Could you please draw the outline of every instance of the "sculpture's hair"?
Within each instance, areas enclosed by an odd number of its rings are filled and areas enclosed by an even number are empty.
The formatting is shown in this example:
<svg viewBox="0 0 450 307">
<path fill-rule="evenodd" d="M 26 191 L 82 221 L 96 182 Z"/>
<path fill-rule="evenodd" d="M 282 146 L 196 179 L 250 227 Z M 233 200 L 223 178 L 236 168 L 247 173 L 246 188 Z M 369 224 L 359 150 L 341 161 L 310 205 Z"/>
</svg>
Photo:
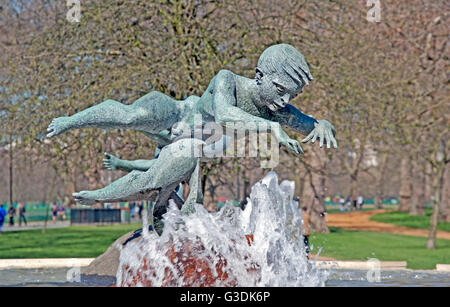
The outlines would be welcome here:
<svg viewBox="0 0 450 307">
<path fill-rule="evenodd" d="M 258 61 L 258 66 L 262 71 L 264 73 L 275 73 L 288 74 L 293 79 L 304 84 L 308 85 L 313 79 L 308 66 L 304 57 L 296 48 L 288 44 L 277 44 L 266 49 L 261 55 Z"/>
</svg>

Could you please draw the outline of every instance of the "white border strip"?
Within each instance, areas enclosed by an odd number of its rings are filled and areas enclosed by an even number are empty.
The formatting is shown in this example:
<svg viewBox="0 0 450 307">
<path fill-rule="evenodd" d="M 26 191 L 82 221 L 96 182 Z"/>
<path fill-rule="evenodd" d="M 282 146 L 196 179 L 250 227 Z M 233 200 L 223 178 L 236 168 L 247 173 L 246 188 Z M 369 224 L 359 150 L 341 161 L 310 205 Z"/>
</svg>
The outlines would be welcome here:
<svg viewBox="0 0 450 307">
<path fill-rule="evenodd" d="M 450 264 L 436 264 L 436 270 L 442 272 L 450 272 Z"/>
<path fill-rule="evenodd" d="M 373 264 L 367 261 L 316 261 L 315 266 L 320 268 L 327 269 L 333 268 L 334 269 L 347 269 L 364 270 L 368 270 L 373 269 Z M 407 263 L 406 261 L 380 261 L 380 269 L 392 270 L 401 269 L 406 269 Z"/>
<path fill-rule="evenodd" d="M 5 269 L 24 269 L 47 268 L 65 268 L 82 267 L 87 266 L 96 258 L 45 258 L 41 259 L 0 259 L 0 270 Z"/>
</svg>

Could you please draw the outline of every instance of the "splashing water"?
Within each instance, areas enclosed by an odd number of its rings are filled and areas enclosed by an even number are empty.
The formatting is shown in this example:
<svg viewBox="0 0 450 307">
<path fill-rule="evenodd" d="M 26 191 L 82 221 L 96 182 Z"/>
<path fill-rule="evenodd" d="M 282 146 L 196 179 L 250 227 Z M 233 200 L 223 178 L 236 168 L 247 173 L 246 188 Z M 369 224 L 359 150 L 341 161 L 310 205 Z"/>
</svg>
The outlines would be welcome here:
<svg viewBox="0 0 450 307">
<path fill-rule="evenodd" d="M 164 217 L 165 227 L 161 238 L 152 232 L 144 234 L 141 240 L 128 243 L 121 251 L 119 269 L 117 273 L 117 286 L 324 286 L 328 271 L 315 269 L 307 260 L 301 232 L 302 219 L 298 204 L 293 200 L 294 182 L 284 181 L 279 185 L 276 172 L 269 172 L 262 180 L 254 185 L 245 211 L 227 204 L 218 212 L 210 213 L 200 205 L 196 205 L 195 212 L 189 215 L 182 214 L 173 203 Z"/>
</svg>

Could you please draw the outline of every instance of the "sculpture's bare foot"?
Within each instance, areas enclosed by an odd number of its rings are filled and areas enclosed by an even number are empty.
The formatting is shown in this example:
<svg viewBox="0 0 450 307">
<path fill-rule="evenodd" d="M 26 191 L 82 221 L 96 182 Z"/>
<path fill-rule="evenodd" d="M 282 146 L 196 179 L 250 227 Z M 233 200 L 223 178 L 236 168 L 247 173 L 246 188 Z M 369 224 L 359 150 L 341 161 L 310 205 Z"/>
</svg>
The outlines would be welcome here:
<svg viewBox="0 0 450 307">
<path fill-rule="evenodd" d="M 103 160 L 104 167 L 109 170 L 117 170 L 118 168 L 120 159 L 106 152 L 104 153 L 105 157 Z"/>
<path fill-rule="evenodd" d="M 74 193 L 72 195 L 76 201 L 83 205 L 91 205 L 99 201 L 95 200 L 95 191 L 80 191 L 82 192 Z"/>
<path fill-rule="evenodd" d="M 52 137 L 60 134 L 67 130 L 66 126 L 68 126 L 66 124 L 68 117 L 60 117 L 53 119 L 47 129 L 48 135 L 47 133 L 47 138 L 51 138 Z"/>
</svg>

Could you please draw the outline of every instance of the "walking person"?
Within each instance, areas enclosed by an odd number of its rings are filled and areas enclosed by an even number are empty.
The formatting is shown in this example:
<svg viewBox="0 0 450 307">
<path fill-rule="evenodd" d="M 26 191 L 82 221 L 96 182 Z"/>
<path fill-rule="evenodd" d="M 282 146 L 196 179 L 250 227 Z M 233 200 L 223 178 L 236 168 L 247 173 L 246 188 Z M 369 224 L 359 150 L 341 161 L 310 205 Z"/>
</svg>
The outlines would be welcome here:
<svg viewBox="0 0 450 307">
<path fill-rule="evenodd" d="M 2 233 L 3 225 L 4 225 L 4 221 L 5 217 L 7 214 L 6 209 L 5 211 L 4 206 L 2 203 L 0 206 L 0 234 Z"/>
<path fill-rule="evenodd" d="M 66 214 L 65 209 L 62 203 L 60 203 L 58 209 L 58 213 L 57 213 L 59 218 L 60 218 L 61 221 L 64 221 L 66 218 Z"/>
<path fill-rule="evenodd" d="M 347 209 L 347 211 L 351 211 L 351 201 L 350 197 L 347 197 L 345 203 L 345 205 Z"/>
<path fill-rule="evenodd" d="M 138 211 L 139 219 L 142 220 L 142 212 L 144 208 L 143 204 L 142 202 L 138 202 Z"/>
<path fill-rule="evenodd" d="M 24 221 L 25 225 L 26 227 L 27 225 L 27 221 L 25 216 L 26 210 L 26 208 L 23 202 L 21 202 L 19 208 L 19 226 L 21 226 L 22 220 Z"/>
<path fill-rule="evenodd" d="M 56 204 L 54 203 L 52 206 L 52 210 L 51 208 L 52 214 L 52 219 L 53 223 L 56 223 L 57 219 L 58 212 L 58 208 Z"/>
<path fill-rule="evenodd" d="M 342 197 L 340 197 L 339 200 L 340 212 L 344 212 L 345 210 L 345 199 Z"/>
<path fill-rule="evenodd" d="M 309 260 L 309 251 L 310 253 L 309 244 L 310 222 L 310 216 L 307 212 L 307 208 L 305 205 L 302 209 L 301 213 L 303 218 L 302 231 L 304 246 L 307 257 Z"/>
<path fill-rule="evenodd" d="M 15 210 L 14 205 L 11 205 L 8 210 L 9 220 L 9 224 L 10 226 L 14 226 L 14 220 L 16 212 L 16 208 Z"/>
<path fill-rule="evenodd" d="M 129 203 L 129 208 L 131 219 L 134 220 L 135 216 L 135 207 L 136 205 L 134 201 Z"/>
<path fill-rule="evenodd" d="M 364 199 L 362 196 L 358 196 L 358 204 L 359 210 L 362 210 Z"/>
</svg>

